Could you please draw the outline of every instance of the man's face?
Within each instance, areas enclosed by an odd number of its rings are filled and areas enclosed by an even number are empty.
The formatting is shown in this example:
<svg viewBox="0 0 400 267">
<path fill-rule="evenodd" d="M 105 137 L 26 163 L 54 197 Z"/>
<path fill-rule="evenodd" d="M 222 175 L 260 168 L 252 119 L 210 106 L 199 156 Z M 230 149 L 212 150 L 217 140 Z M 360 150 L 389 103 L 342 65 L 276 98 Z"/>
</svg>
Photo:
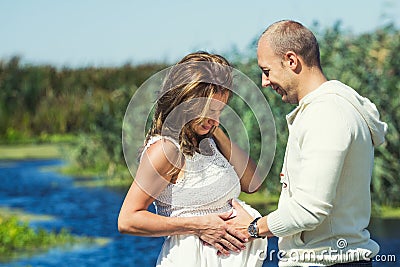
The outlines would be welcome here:
<svg viewBox="0 0 400 267">
<path fill-rule="evenodd" d="M 282 101 L 293 104 L 298 104 L 298 98 L 296 89 L 295 82 L 292 71 L 288 66 L 284 59 L 274 53 L 268 42 L 266 41 L 264 37 L 261 37 L 258 43 L 257 56 L 258 60 L 258 64 L 262 71 L 262 86 L 266 87 L 270 86 L 274 90 L 282 97 Z"/>
</svg>

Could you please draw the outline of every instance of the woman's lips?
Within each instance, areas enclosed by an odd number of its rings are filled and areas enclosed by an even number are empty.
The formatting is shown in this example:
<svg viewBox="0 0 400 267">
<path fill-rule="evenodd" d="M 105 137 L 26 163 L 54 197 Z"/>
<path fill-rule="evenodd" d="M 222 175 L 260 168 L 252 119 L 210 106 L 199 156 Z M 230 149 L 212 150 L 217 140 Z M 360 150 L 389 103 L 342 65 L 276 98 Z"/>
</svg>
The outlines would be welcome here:
<svg viewBox="0 0 400 267">
<path fill-rule="evenodd" d="M 209 130 L 213 127 L 212 126 L 208 126 L 202 125 L 202 127 L 203 129 L 208 131 Z"/>
</svg>

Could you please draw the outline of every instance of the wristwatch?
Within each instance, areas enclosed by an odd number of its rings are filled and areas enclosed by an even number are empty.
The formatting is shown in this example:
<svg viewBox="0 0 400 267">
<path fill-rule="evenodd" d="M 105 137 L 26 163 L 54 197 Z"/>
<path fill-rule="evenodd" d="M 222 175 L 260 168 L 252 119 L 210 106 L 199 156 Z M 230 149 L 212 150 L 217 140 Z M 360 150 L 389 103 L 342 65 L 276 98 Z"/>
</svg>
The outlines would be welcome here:
<svg viewBox="0 0 400 267">
<path fill-rule="evenodd" d="M 259 232 L 258 226 L 257 225 L 257 221 L 262 217 L 258 217 L 256 218 L 252 221 L 248 227 L 248 232 L 251 237 L 256 238 L 264 238 L 266 237 L 259 236 L 258 232 Z"/>
</svg>

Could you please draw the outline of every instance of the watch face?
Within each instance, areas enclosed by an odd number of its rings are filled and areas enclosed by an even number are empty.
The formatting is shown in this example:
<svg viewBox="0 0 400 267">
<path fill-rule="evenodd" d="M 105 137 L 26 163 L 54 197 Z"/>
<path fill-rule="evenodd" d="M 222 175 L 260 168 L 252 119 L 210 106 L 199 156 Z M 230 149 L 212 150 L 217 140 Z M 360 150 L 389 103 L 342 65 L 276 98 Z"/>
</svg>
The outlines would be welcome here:
<svg viewBox="0 0 400 267">
<path fill-rule="evenodd" d="M 250 226 L 249 224 L 248 230 L 249 234 L 253 237 L 257 235 L 257 231 L 256 227 L 252 224 Z"/>
</svg>

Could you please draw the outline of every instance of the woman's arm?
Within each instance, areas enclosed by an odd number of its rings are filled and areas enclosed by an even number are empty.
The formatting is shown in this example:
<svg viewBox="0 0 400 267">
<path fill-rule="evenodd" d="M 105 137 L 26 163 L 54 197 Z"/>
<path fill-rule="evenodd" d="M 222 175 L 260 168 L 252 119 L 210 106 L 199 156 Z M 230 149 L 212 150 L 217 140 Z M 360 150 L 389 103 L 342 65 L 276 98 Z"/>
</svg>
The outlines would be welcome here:
<svg viewBox="0 0 400 267">
<path fill-rule="evenodd" d="M 251 159 L 247 153 L 245 152 L 228 138 L 221 128 L 217 127 L 213 134 L 218 147 L 222 153 L 234 167 L 234 168 L 240 179 L 241 190 L 246 193 L 253 193 L 257 191 L 260 187 L 262 183 L 261 177 L 257 174 L 256 170 L 256 166 L 255 162 Z"/>
<path fill-rule="evenodd" d="M 177 159 L 177 154 L 176 147 L 168 141 L 160 140 L 148 148 L 144 154 L 138 168 L 135 180 L 128 191 L 121 208 L 118 220 L 118 230 L 122 233 L 144 236 L 163 236 L 183 234 L 191 234 L 199 236 L 199 238 L 213 246 L 224 254 L 229 254 L 228 250 L 232 250 L 236 251 L 243 248 L 246 236 L 238 232 L 230 234 L 226 230 L 228 227 L 225 221 L 231 215 L 231 211 L 221 215 L 213 214 L 202 216 L 183 218 L 167 217 L 158 215 L 147 211 L 148 207 L 154 200 L 154 199 L 168 184 L 171 179 L 170 170 L 174 167 L 172 163 Z M 244 243 L 235 238 L 233 235 L 243 238 Z"/>
</svg>

